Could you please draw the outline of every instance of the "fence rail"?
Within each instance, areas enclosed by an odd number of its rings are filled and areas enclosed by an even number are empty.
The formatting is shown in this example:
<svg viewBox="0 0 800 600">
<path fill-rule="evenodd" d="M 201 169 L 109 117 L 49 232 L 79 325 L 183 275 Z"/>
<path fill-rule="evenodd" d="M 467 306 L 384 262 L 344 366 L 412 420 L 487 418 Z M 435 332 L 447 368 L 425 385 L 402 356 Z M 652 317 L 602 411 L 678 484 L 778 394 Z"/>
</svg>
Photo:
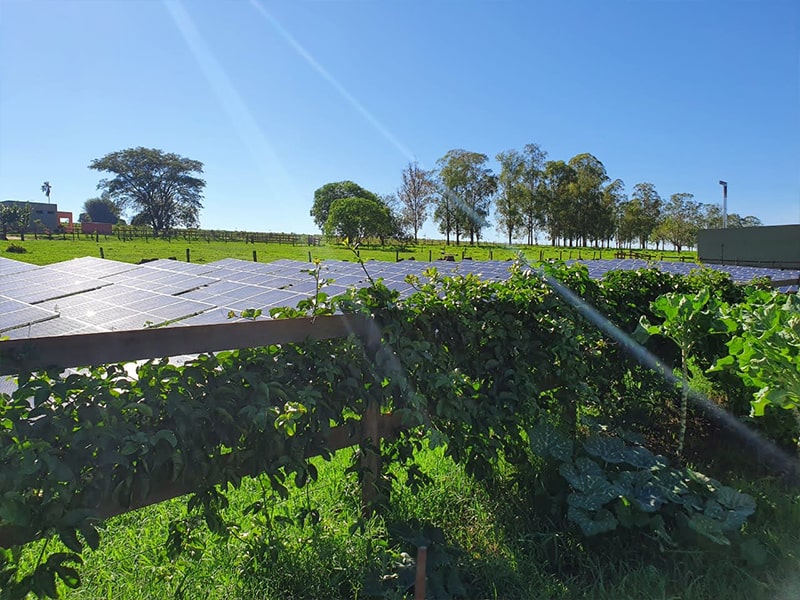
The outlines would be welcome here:
<svg viewBox="0 0 800 600">
<path fill-rule="evenodd" d="M 264 346 L 274 344 L 336 338 L 354 334 L 369 344 L 377 343 L 380 334 L 373 322 L 356 314 L 268 320 L 246 322 L 134 330 L 0 341 L 0 375 L 16 374 L 23 370 L 39 370 L 56 366 L 64 368 L 190 354 Z"/>
<path fill-rule="evenodd" d="M 18 373 L 24 370 L 35 371 L 53 367 L 64 368 L 237 349 L 287 343 L 339 338 L 355 335 L 363 341 L 370 356 L 370 349 L 380 342 L 380 333 L 372 320 L 356 315 L 331 316 L 153 329 L 2 341 L 0 345 L 0 376 Z M 359 420 L 334 427 L 314 445 L 322 450 L 307 453 L 307 459 L 328 451 L 335 451 L 368 441 L 377 444 L 383 439 L 393 439 L 405 428 L 399 414 L 380 413 L 380 407 L 372 401 Z M 191 473 L 184 473 L 178 480 L 149 491 L 145 497 L 131 500 L 130 506 L 123 506 L 116 502 L 93 507 L 98 518 L 105 519 L 196 491 L 190 482 Z M 366 513 L 375 496 L 375 483 L 380 471 L 380 458 L 372 452 L 361 459 L 365 474 L 362 483 L 362 504 Z M 0 527 L 0 547 L 6 548 L 31 541 L 19 529 L 11 526 Z M 237 473 L 241 476 L 253 476 L 259 473 Z"/>
</svg>

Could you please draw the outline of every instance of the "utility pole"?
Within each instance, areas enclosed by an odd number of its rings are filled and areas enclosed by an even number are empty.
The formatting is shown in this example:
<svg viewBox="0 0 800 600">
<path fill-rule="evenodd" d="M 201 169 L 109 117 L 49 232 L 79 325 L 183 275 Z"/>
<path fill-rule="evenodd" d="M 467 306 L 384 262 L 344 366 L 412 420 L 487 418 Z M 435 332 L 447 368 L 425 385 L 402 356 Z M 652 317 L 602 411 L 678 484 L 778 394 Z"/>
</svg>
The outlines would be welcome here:
<svg viewBox="0 0 800 600">
<path fill-rule="evenodd" d="M 722 225 L 723 229 L 727 229 L 727 182 L 720 180 L 719 184 L 723 186 L 723 194 L 722 217 Z"/>
</svg>

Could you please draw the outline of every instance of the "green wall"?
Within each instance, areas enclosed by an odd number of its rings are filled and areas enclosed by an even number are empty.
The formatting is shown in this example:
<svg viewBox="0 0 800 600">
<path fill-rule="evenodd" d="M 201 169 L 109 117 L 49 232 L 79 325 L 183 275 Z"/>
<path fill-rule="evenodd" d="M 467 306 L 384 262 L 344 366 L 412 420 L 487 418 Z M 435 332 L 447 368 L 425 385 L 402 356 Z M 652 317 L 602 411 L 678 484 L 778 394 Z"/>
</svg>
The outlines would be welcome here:
<svg viewBox="0 0 800 600">
<path fill-rule="evenodd" d="M 792 225 L 766 226 L 756 227 L 700 230 L 698 234 L 698 255 L 700 262 L 722 264 L 737 264 L 745 266 L 756 266 L 799 269 L 800 265 L 800 224 Z"/>
</svg>

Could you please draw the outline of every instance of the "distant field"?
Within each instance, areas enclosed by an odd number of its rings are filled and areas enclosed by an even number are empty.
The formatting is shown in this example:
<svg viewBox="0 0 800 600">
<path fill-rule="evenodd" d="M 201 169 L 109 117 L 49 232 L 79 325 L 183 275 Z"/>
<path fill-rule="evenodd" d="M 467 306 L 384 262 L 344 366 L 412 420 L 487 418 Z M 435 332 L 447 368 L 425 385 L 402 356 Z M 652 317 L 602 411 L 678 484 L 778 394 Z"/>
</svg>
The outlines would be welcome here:
<svg viewBox="0 0 800 600">
<path fill-rule="evenodd" d="M 251 261 L 255 252 L 257 262 L 269 262 L 283 258 L 308 262 L 309 257 L 323 259 L 354 260 L 353 252 L 344 246 L 332 245 L 313 246 L 269 243 L 222 242 L 140 239 L 126 242 L 110 236 L 97 241 L 90 239 L 35 239 L 0 241 L 0 256 L 41 265 L 87 256 L 103 257 L 123 262 L 137 263 L 144 259 L 169 258 L 186 261 L 188 249 L 191 263 L 208 263 L 227 258 L 233 258 Z M 428 243 L 424 245 L 363 247 L 358 250 L 362 258 L 389 261 L 414 258 L 419 261 L 435 260 L 449 254 L 458 262 L 464 257 L 476 260 L 506 260 L 514 258 L 520 250 L 529 260 L 614 258 L 616 249 L 568 248 L 486 245 L 479 246 L 455 245 L 448 246 Z M 655 260 L 696 260 L 696 252 L 642 252 L 643 257 Z M 11 245 L 24 248 L 24 253 L 8 252 Z"/>
</svg>

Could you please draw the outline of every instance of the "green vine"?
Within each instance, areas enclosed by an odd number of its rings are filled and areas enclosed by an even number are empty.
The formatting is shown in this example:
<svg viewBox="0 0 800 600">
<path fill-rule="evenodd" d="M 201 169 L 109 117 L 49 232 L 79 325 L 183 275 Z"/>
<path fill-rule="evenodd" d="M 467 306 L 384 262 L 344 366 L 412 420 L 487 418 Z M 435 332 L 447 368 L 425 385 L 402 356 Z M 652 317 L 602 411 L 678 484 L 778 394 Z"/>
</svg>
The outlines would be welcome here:
<svg viewBox="0 0 800 600">
<path fill-rule="evenodd" d="M 56 536 L 70 552 L 53 551 L 43 544 L 41 561 L 29 572 L 20 572 L 19 545 L 0 550 L 0 586 L 4 597 L 55 596 L 59 584 L 77 588 L 82 551 L 101 544 L 97 524 L 108 515 L 108 507 L 138 506 L 163 489 L 190 490 L 185 513 L 170 524 L 167 540 L 167 559 L 199 558 L 203 551 L 196 532 L 205 527 L 221 538 L 240 535 L 240 525 L 226 520 L 227 489 L 238 486 L 244 476 L 257 476 L 264 496 L 245 511 L 253 520 L 244 569 L 279 553 L 281 516 L 273 512 L 271 497 L 287 497 L 290 485 L 302 488 L 318 476 L 307 456 L 331 454 L 322 441 L 334 426 L 354 426 L 372 405 L 401 417 L 406 428 L 395 442 L 368 440 L 357 449 L 360 456 L 380 456 L 384 467 L 376 485 L 376 509 L 389 500 L 395 484 L 417 489 L 430 481 L 413 459 L 422 445 L 437 446 L 475 477 L 490 481 L 502 464 L 531 469 L 531 454 L 540 423 L 553 422 L 573 449 L 579 447 L 578 413 L 616 411 L 607 398 L 632 383 L 636 371 L 621 349 L 585 321 L 556 294 L 541 275 L 516 263 L 507 282 L 487 282 L 471 275 L 443 277 L 434 269 L 408 279 L 417 292 L 403 300 L 379 280 L 335 298 L 328 297 L 320 261 L 308 271 L 316 283 L 315 295 L 294 307 L 271 310 L 272 319 L 357 312 L 372 320 L 378 342 L 366 343 L 357 337 L 270 346 L 201 355 L 179 366 L 166 359 L 153 359 L 134 367 L 118 364 L 92 366 L 67 374 L 57 372 L 19 373 L 17 390 L 0 398 L 0 528 L 21 540 Z M 591 438 L 579 443 L 583 455 L 557 450 L 565 466 L 562 475 L 572 487 L 571 517 L 587 535 L 596 532 L 585 523 L 611 523 L 604 510 L 625 526 L 624 505 L 637 506 L 628 492 L 603 497 L 589 507 L 580 480 L 600 471 L 610 487 L 629 477 L 647 477 L 593 453 Z M 631 323 L 630 310 L 651 315 L 649 302 L 678 280 L 646 274 L 635 297 L 610 282 L 591 283 L 584 269 L 553 266 L 548 270 L 622 325 Z M 703 510 L 681 508 L 691 527 L 701 527 L 702 514 L 726 503 L 708 488 Z M 309 500 L 296 519 L 314 528 L 321 516 Z M 727 519 L 725 528 L 699 531 L 704 536 L 727 537 L 741 522 Z M 388 463 L 405 465 L 404 475 L 389 474 Z M 256 307 L 237 316 L 256 320 L 262 312 Z M 659 462 L 642 469 L 673 473 Z M 356 461 L 349 471 L 363 479 L 363 468 Z M 637 460 L 650 455 L 635 447 Z M 352 531 L 365 527 L 361 520 L 353 524 Z M 681 470 L 682 481 L 693 476 Z"/>
</svg>

